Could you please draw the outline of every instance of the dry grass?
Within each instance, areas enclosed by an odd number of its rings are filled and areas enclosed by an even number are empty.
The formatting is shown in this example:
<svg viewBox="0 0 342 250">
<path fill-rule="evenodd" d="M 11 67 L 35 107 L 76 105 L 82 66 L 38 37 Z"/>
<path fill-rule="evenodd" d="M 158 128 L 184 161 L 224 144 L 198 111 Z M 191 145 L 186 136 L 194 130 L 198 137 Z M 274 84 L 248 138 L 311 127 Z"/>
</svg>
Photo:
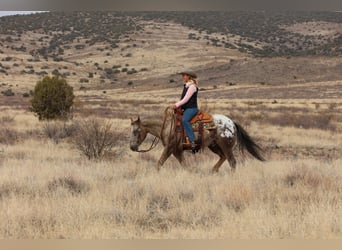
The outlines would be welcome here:
<svg viewBox="0 0 342 250">
<path fill-rule="evenodd" d="M 174 158 L 170 158 L 159 173 L 154 169 L 162 150 L 161 144 L 150 153 L 140 154 L 129 151 L 130 117 L 134 118 L 139 114 L 144 117 L 163 112 L 166 105 L 175 101 L 168 88 L 148 90 L 142 88 L 129 92 L 125 89 L 108 90 L 106 97 L 99 95 L 96 90 L 90 90 L 85 93 L 77 93 L 81 107 L 75 111 L 75 119 L 107 118 L 111 122 L 114 136 L 120 139 L 105 159 L 90 162 L 68 139 L 73 135 L 72 123 L 41 123 L 30 113 L 11 106 L 4 107 L 0 116 L 3 126 L 0 134 L 9 141 L 11 135 L 4 129 L 10 129 L 17 138 L 11 143 L 0 142 L 0 206 L 1 212 L 0 238 L 202 238 L 303 238 L 318 239 L 342 238 L 342 219 L 339 215 L 342 207 L 341 164 L 341 101 L 336 99 L 283 99 L 275 101 L 271 99 L 218 99 L 202 98 L 199 105 L 210 112 L 226 114 L 242 124 L 251 135 L 266 148 L 268 161 L 264 163 L 238 157 L 238 167 L 235 174 L 231 174 L 228 163 L 224 164 L 217 175 L 209 172 L 217 160 L 216 156 L 207 151 L 195 156 L 186 154 L 188 166 L 182 169 Z"/>
<path fill-rule="evenodd" d="M 7 156 L 1 167 L 0 206 L 2 210 L 0 232 L 2 238 L 340 238 L 342 233 L 341 218 L 338 214 L 341 208 L 341 173 L 339 169 L 341 159 L 326 163 L 314 160 L 273 160 L 263 165 L 254 161 L 249 161 L 232 176 L 226 167 L 217 175 L 209 174 L 209 167 L 214 162 L 211 157 L 188 169 L 174 168 L 172 159 L 159 174 L 154 168 L 155 162 L 134 154 L 127 155 L 123 160 L 92 162 L 86 161 L 67 145 L 47 143 L 39 154 L 31 155 L 30 148 L 39 146 L 37 141 L 28 141 L 16 150 L 10 145 L 6 150 Z M 19 160 L 13 151 L 23 150 L 24 156 Z"/>
<path fill-rule="evenodd" d="M 342 206 L 341 157 L 337 155 L 327 158 L 326 152 L 329 148 L 342 146 L 337 142 L 341 136 L 335 132 L 318 129 L 303 129 L 286 126 L 281 127 L 255 120 L 249 124 L 248 131 L 255 137 L 260 139 L 266 148 L 275 144 L 287 150 L 283 152 L 268 150 L 268 162 L 260 163 L 253 160 L 244 161 L 238 156 L 239 165 L 235 174 L 231 174 L 227 162 L 223 165 L 218 175 L 209 173 L 217 158 L 207 151 L 195 156 L 187 154 L 188 167 L 184 168 L 179 166 L 175 159 L 170 158 L 159 173 L 154 169 L 162 149 L 160 145 L 148 154 L 140 154 L 129 151 L 128 138 L 130 127 L 129 120 L 115 119 L 111 120 L 117 134 L 122 135 L 120 143 L 111 152 L 119 151 L 123 154 L 98 161 L 88 161 L 68 140 L 60 139 L 58 145 L 46 136 L 29 136 L 32 126 L 44 132 L 44 124 L 40 123 L 30 113 L 14 111 L 6 114 L 4 119 L 13 131 L 23 136 L 14 144 L 1 144 L 0 163 L 0 203 L 1 215 L 0 238 L 130 238 L 305 238 L 318 239 L 342 238 L 342 219 L 339 215 Z M 306 156 L 294 156 L 293 147 L 300 149 L 304 147 L 317 150 L 321 147 L 323 153 L 321 158 L 315 158 L 310 150 Z M 120 104 L 120 108 L 125 109 L 137 104 L 127 101 Z M 226 109 L 225 105 L 213 107 L 217 110 Z M 235 102 L 236 108 L 247 104 Z M 206 105 L 208 109 L 212 108 L 209 100 Z M 152 105 L 149 101 L 141 105 Z M 64 124 L 59 124 L 59 129 L 63 128 Z"/>
</svg>

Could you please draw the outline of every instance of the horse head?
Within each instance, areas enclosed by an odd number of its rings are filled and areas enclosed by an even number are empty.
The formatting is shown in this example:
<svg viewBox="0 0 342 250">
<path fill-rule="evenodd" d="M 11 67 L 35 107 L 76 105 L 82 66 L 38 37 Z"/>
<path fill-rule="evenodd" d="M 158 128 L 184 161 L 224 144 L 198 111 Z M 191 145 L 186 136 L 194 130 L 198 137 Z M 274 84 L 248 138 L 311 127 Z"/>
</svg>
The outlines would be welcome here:
<svg viewBox="0 0 342 250">
<path fill-rule="evenodd" d="M 147 132 L 143 127 L 139 116 L 136 120 L 135 120 L 131 118 L 131 134 L 130 143 L 130 147 L 132 151 L 138 151 L 139 149 L 139 147 L 145 139 L 147 135 Z"/>
</svg>

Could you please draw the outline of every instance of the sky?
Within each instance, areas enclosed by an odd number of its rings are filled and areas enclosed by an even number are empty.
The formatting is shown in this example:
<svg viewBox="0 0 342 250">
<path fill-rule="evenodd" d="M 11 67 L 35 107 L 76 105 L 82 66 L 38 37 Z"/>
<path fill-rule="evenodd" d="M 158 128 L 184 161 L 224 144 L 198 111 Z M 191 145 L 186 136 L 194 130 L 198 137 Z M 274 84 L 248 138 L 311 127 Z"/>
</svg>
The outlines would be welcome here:
<svg viewBox="0 0 342 250">
<path fill-rule="evenodd" d="M 0 17 L 3 16 L 16 15 L 20 14 L 21 15 L 30 14 L 38 12 L 39 11 L 0 11 Z"/>
</svg>

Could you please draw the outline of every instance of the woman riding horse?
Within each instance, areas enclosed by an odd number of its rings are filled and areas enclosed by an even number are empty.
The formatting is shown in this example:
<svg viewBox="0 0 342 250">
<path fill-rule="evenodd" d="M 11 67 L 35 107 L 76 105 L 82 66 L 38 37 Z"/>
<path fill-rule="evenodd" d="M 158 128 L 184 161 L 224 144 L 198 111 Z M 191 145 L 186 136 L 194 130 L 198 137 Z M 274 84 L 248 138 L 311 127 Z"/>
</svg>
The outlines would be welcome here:
<svg viewBox="0 0 342 250">
<path fill-rule="evenodd" d="M 195 73 L 187 71 L 180 73 L 185 83 L 183 91 L 180 101 L 169 106 L 166 110 L 162 118 L 157 117 L 154 119 L 140 119 L 140 115 L 137 120 L 131 119 L 131 131 L 130 146 L 131 150 L 138 152 L 148 152 L 156 146 L 159 140 L 155 143 L 157 137 L 161 140 L 164 147 L 163 151 L 158 161 L 157 168 L 159 170 L 166 160 L 173 154 L 180 164 L 184 164 L 184 148 L 182 144 L 182 135 L 175 130 L 176 124 L 176 115 L 173 109 L 180 108 L 184 109 L 184 115 L 182 121 L 185 131 L 190 141 L 194 153 L 196 148 L 194 133 L 190 121 L 198 112 L 197 99 L 198 88 L 197 83 L 197 77 Z M 203 143 L 202 148 L 207 147 L 213 152 L 219 156 L 219 159 L 212 169 L 216 173 L 226 159 L 234 172 L 236 167 L 236 160 L 233 153 L 234 149 L 237 145 L 242 154 L 246 150 L 253 157 L 261 161 L 265 160 L 262 154 L 262 149 L 246 131 L 236 122 L 224 115 L 220 114 L 211 114 L 213 120 L 215 129 L 205 130 L 202 139 Z M 149 150 L 139 150 L 139 147 L 145 139 L 148 134 L 152 134 L 155 138 Z"/>
<path fill-rule="evenodd" d="M 188 71 L 184 71 L 178 74 L 182 74 L 182 79 L 185 84 L 184 85 L 183 91 L 181 96 L 181 100 L 174 104 L 170 104 L 170 108 L 174 109 L 181 108 L 183 112 L 182 123 L 186 134 L 190 142 L 192 152 L 196 154 L 196 147 L 195 136 L 190 121 L 198 112 L 197 96 L 198 92 L 198 85 L 197 76 L 194 72 Z"/>
</svg>

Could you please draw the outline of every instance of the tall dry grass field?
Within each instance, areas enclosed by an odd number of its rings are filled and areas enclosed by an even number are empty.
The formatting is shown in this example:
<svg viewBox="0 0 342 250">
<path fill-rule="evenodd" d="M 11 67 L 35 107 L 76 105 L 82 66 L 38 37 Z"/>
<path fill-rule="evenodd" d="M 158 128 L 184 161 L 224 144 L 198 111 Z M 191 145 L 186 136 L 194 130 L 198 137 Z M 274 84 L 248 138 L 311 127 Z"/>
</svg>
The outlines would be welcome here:
<svg viewBox="0 0 342 250">
<path fill-rule="evenodd" d="M 24 109 L 9 105 L 1 107 L 0 156 L 0 238 L 12 239 L 51 238 L 197 238 L 203 239 L 212 238 L 256 239 L 263 238 L 292 238 L 329 239 L 342 237 L 342 171 L 341 101 L 335 100 L 298 100 L 284 99 L 272 103 L 273 100 L 237 99 L 218 102 L 211 98 L 201 104 L 212 111 L 229 115 L 241 123 L 252 136 L 265 148 L 268 161 L 263 163 L 239 155 L 237 171 L 232 175 L 227 162 L 222 166 L 218 174 L 211 174 L 211 168 L 218 158 L 208 150 L 196 155 L 187 154 L 187 167 L 181 167 L 173 157 L 167 161 L 160 172 L 156 171 L 155 166 L 162 149 L 161 145 L 145 155 L 129 151 L 130 122 L 128 118 L 139 113 L 144 117 L 161 111 L 173 98 L 166 95 L 166 91 L 160 90 L 133 92 L 123 96 L 119 89 L 106 94 L 89 99 L 97 93 L 87 92 L 88 98 L 77 92 L 81 104 L 76 111 L 75 120 L 91 116 L 110 119 L 114 131 L 122 136 L 108 155 L 99 160 L 89 160 L 73 145 L 71 136 L 56 141 L 48 138 L 44 129 L 46 125 Z M 303 116 L 310 122 L 300 123 Z M 166 97 L 153 100 L 153 95 Z M 150 145 L 145 142 L 142 149 Z"/>
</svg>

